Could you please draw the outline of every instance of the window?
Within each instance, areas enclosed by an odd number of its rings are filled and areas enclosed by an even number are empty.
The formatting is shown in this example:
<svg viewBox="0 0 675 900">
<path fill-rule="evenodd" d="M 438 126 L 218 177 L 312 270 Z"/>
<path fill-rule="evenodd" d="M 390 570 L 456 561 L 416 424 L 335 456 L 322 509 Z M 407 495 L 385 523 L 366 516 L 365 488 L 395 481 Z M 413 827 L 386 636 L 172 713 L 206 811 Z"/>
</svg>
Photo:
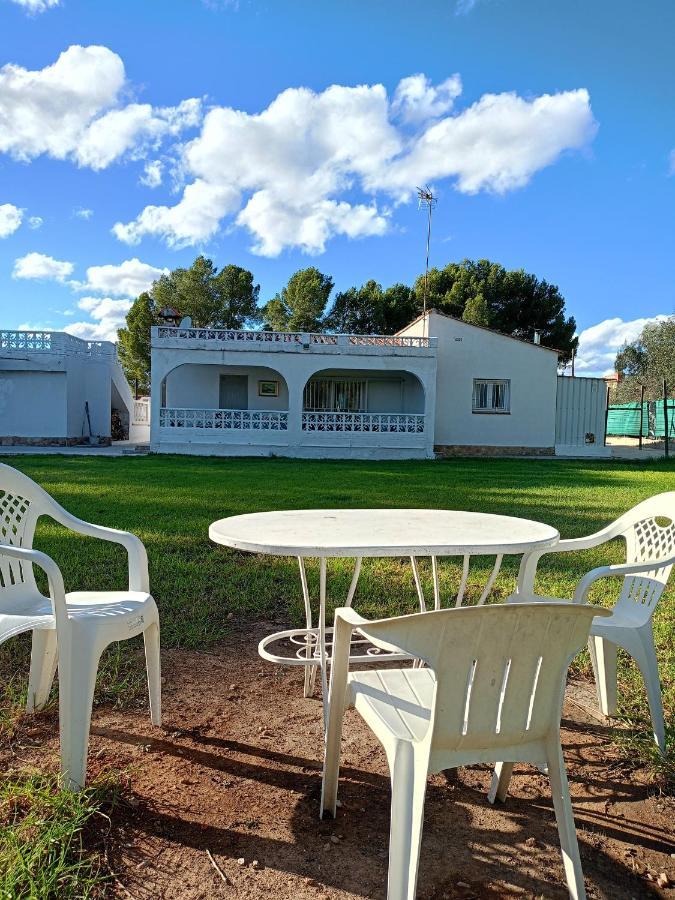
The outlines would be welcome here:
<svg viewBox="0 0 675 900">
<path fill-rule="evenodd" d="M 473 396 L 473 412 L 480 413 L 490 413 L 505 414 L 510 412 L 510 380 L 494 380 L 474 379 Z"/>
<path fill-rule="evenodd" d="M 311 411 L 363 412 L 366 408 L 366 382 L 353 380 L 312 379 L 307 384 L 304 391 L 304 410 Z"/>
</svg>

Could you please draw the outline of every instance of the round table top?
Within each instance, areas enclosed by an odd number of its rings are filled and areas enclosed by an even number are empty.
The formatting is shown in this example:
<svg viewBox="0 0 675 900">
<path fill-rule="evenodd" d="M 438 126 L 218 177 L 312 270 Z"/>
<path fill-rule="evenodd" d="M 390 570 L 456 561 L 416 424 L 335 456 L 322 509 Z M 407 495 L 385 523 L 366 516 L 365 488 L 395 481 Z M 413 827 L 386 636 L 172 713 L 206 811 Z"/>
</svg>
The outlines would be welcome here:
<svg viewBox="0 0 675 900">
<path fill-rule="evenodd" d="M 216 543 L 240 550 L 273 555 L 308 557 L 340 557 L 431 556 L 518 554 L 554 546 L 559 541 L 559 532 L 551 526 L 525 519 L 485 513 L 430 509 L 328 509 L 262 512 L 228 517 L 212 523 L 209 528 L 209 537 Z"/>
</svg>

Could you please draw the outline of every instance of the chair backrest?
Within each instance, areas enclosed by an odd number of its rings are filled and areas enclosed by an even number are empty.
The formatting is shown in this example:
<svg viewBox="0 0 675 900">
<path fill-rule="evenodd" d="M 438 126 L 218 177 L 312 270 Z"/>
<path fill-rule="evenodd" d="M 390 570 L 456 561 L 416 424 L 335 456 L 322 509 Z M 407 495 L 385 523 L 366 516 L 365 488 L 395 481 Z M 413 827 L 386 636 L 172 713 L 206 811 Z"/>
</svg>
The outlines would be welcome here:
<svg viewBox="0 0 675 900">
<path fill-rule="evenodd" d="M 15 547 L 32 548 L 36 523 L 40 516 L 49 513 L 51 507 L 56 506 L 55 502 L 42 488 L 21 472 L 4 464 L 0 464 L 0 544 L 8 544 Z M 0 555 L 0 591 L 15 589 L 23 585 L 35 588 L 35 580 L 32 566 L 23 564 L 17 560 Z"/>
<path fill-rule="evenodd" d="M 675 492 L 666 492 L 652 497 L 642 502 L 620 517 L 615 523 L 615 535 L 623 537 L 626 543 L 626 563 L 636 563 L 654 559 L 675 559 Z M 645 621 L 650 617 L 667 584 L 673 564 L 668 564 L 639 575 L 626 577 L 617 606 L 636 620 Z"/>
<path fill-rule="evenodd" d="M 539 740 L 559 725 L 566 672 L 570 661 L 587 640 L 592 619 L 596 615 L 610 615 L 609 611 L 597 607 L 558 603 L 535 603 L 456 608 L 369 622 L 358 629 L 377 646 L 387 649 L 399 648 L 425 661 L 436 675 L 436 690 L 431 719 L 431 751 L 489 750 L 494 747 L 520 745 Z"/>
</svg>

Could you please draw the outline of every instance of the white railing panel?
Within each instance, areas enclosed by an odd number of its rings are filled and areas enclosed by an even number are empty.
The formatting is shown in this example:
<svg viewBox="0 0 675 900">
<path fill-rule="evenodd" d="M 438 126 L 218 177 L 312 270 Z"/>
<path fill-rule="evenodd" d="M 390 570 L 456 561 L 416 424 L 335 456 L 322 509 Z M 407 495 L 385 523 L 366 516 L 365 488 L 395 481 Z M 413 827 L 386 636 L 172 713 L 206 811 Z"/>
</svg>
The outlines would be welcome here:
<svg viewBox="0 0 675 900">
<path fill-rule="evenodd" d="M 257 345 L 264 344 L 286 345 L 305 344 L 318 346 L 355 347 L 355 346 L 370 347 L 419 349 L 435 346 L 437 339 L 427 337 L 387 335 L 348 335 L 342 334 L 262 331 L 209 328 L 185 328 L 170 326 L 158 326 L 156 336 L 160 339 L 194 340 Z"/>
<path fill-rule="evenodd" d="M 355 413 L 333 412 L 303 412 L 302 419 L 302 431 L 321 432 L 397 433 L 418 434 L 424 433 L 425 423 L 425 416 L 421 414 L 389 413 Z"/>
<path fill-rule="evenodd" d="M 166 338 L 184 340 L 205 340 L 221 342 L 248 343 L 258 344 L 263 343 L 271 343 L 280 344 L 301 342 L 302 334 L 293 332 L 248 331 L 244 330 L 205 328 L 186 328 L 163 326 L 159 326 L 157 332 L 158 338 Z"/>
<path fill-rule="evenodd" d="M 134 400 L 133 415 L 133 424 L 144 425 L 150 423 L 150 405 L 148 400 Z"/>
<path fill-rule="evenodd" d="M 41 352 L 58 353 L 64 355 L 84 355 L 98 357 L 114 357 L 116 350 L 114 343 L 104 341 L 86 341 L 64 332 L 42 330 L 30 331 L 2 330 L 0 334 L 0 351 L 9 352 Z"/>
<path fill-rule="evenodd" d="M 173 428 L 198 428 L 225 431 L 286 431 L 288 427 L 288 411 L 252 410 L 210 409 L 174 408 L 161 408 L 160 413 L 160 427 Z"/>
</svg>

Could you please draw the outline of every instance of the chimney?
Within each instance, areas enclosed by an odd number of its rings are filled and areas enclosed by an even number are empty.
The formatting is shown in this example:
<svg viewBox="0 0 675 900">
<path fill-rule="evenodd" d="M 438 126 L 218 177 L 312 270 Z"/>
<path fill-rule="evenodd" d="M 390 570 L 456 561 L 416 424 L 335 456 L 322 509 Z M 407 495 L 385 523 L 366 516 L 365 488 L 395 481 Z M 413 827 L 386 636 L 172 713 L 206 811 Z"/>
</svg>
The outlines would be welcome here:
<svg viewBox="0 0 675 900">
<path fill-rule="evenodd" d="M 536 329 L 534 332 L 534 337 L 533 341 L 535 345 L 540 345 L 541 343 L 541 334 L 540 330 Z"/>
</svg>

